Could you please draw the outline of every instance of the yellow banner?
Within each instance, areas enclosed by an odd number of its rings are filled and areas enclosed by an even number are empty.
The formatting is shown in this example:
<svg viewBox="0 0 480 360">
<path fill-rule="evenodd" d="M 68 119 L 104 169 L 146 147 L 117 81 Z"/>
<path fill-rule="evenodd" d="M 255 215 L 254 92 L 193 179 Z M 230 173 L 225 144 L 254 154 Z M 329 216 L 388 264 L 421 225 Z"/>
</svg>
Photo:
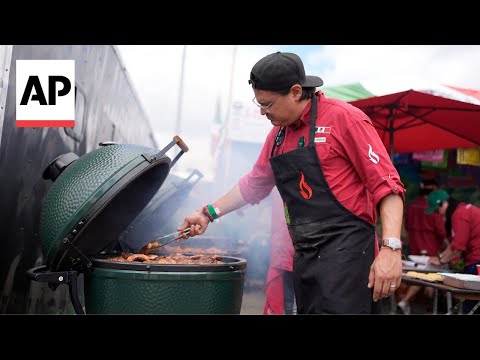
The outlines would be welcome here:
<svg viewBox="0 0 480 360">
<path fill-rule="evenodd" d="M 475 147 L 477 148 L 471 148 L 457 149 L 457 164 L 480 166 L 480 147 Z"/>
</svg>

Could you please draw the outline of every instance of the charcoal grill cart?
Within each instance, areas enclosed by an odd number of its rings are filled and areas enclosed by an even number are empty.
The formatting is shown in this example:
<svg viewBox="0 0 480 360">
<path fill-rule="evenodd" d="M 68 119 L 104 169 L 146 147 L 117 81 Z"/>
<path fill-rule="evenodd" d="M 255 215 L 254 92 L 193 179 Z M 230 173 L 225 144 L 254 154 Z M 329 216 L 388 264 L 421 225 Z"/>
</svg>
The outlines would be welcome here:
<svg viewBox="0 0 480 360">
<path fill-rule="evenodd" d="M 224 256 L 221 264 L 162 264 L 117 262 L 109 260 L 120 249 L 118 238 L 152 200 L 165 182 L 171 168 L 188 149 L 183 140 L 176 135 L 171 142 L 160 151 L 142 146 L 130 144 L 102 143 L 99 148 L 80 157 L 73 153 L 64 154 L 53 160 L 44 171 L 43 178 L 54 181 L 43 203 L 40 219 L 40 240 L 46 264 L 27 270 L 27 276 L 34 281 L 46 282 L 53 291 L 60 285 L 67 285 L 75 312 L 82 314 L 240 314 L 246 268 L 246 259 Z M 177 144 L 181 151 L 172 160 L 165 153 Z M 84 274 L 83 303 L 80 299 L 78 276 Z"/>
</svg>

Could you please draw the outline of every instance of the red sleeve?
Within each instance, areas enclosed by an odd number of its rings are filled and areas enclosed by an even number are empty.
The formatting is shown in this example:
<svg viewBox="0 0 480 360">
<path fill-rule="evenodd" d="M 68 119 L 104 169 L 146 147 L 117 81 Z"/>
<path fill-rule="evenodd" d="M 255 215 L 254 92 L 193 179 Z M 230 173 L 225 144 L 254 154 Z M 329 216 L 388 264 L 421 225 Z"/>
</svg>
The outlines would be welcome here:
<svg viewBox="0 0 480 360">
<path fill-rule="evenodd" d="M 382 198 L 391 193 L 400 195 L 405 202 L 405 189 L 397 171 L 393 165 L 389 155 L 386 150 L 377 132 L 369 119 L 356 118 L 348 129 L 345 135 L 343 144 L 346 154 L 353 164 L 360 177 L 373 197 L 374 206 L 376 207 Z"/>
<path fill-rule="evenodd" d="M 241 178 L 238 183 L 242 196 L 248 203 L 253 204 L 258 203 L 269 195 L 272 189 L 275 185 L 275 181 L 269 160 L 274 141 L 274 137 L 279 127 L 274 127 L 269 133 L 258 158 L 251 171 Z"/>
<path fill-rule="evenodd" d="M 452 221 L 451 219 L 452 227 L 452 234 L 450 247 L 454 250 L 465 251 L 469 240 L 469 231 L 470 231 L 468 218 L 465 210 L 465 206 L 459 205 L 452 215 Z"/>
<path fill-rule="evenodd" d="M 436 213 L 432 213 L 434 214 L 431 214 L 433 222 L 434 227 L 434 231 L 437 236 L 443 240 L 446 236 L 445 222 L 443 218 L 443 217 Z"/>
</svg>

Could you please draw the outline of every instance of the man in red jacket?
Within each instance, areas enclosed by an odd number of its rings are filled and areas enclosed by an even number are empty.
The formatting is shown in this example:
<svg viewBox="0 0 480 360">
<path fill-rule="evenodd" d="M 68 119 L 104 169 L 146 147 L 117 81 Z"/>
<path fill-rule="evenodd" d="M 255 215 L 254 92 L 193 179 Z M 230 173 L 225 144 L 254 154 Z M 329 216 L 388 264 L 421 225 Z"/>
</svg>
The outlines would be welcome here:
<svg viewBox="0 0 480 360">
<path fill-rule="evenodd" d="M 211 222 L 250 203 L 255 204 L 266 198 L 276 185 L 282 198 L 285 218 L 295 251 L 294 255 L 293 280 L 298 314 L 368 314 L 381 312 L 379 300 L 392 295 L 401 283 L 402 270 L 400 233 L 403 215 L 404 186 L 371 120 L 360 109 L 342 101 L 329 98 L 315 89 L 324 83 L 318 76 L 306 75 L 302 60 L 297 54 L 276 52 L 261 59 L 252 67 L 249 81 L 254 94 L 253 102 L 273 126 L 251 171 L 242 177 L 232 189 L 212 203 L 206 205 L 186 216 L 178 231 L 190 228 L 187 237 L 203 234 Z M 374 232 L 378 213 L 382 227 L 381 248 L 379 252 Z"/>
<path fill-rule="evenodd" d="M 405 228 L 408 233 L 408 239 L 409 253 L 412 255 L 421 255 L 436 256 L 443 250 L 443 246 L 446 236 L 444 219 L 440 215 L 435 213 L 426 216 L 425 212 L 428 208 L 427 195 L 434 190 L 438 189 L 439 185 L 434 179 L 428 179 L 420 183 L 420 189 L 418 197 L 406 206 L 405 217 Z M 411 314 L 410 302 L 423 287 L 414 285 L 408 288 L 404 298 L 397 304 L 404 314 Z M 433 288 L 427 288 L 426 290 L 429 297 L 433 296 Z"/>
<path fill-rule="evenodd" d="M 429 262 L 436 265 L 440 265 L 448 263 L 459 256 L 463 255 L 465 259 L 465 264 L 464 273 L 473 275 L 477 275 L 477 266 L 480 265 L 480 208 L 474 205 L 452 198 L 445 190 L 435 190 L 428 195 L 427 199 L 429 207 L 426 213 L 429 214 L 436 212 L 445 218 L 445 225 L 446 233 L 450 243 L 444 251 L 437 256 L 430 257 Z M 465 300 L 463 306 L 463 313 L 475 312 L 477 300 Z"/>
</svg>

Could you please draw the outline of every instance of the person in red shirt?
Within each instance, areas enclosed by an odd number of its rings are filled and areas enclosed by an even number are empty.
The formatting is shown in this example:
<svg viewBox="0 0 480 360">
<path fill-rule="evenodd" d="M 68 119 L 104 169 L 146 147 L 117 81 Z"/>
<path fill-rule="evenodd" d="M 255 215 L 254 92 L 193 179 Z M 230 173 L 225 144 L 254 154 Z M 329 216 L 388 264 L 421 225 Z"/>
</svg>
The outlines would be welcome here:
<svg viewBox="0 0 480 360">
<path fill-rule="evenodd" d="M 316 76 L 306 76 L 302 60 L 297 54 L 277 52 L 260 59 L 252 68 L 249 81 L 255 96 L 253 101 L 274 127 L 267 136 L 260 154 L 251 171 L 241 178 L 233 188 L 215 202 L 207 205 L 188 215 L 178 230 L 191 229 L 186 237 L 203 234 L 212 220 L 248 204 L 255 204 L 268 196 L 275 185 L 283 200 L 284 215 L 294 247 L 293 281 L 298 314 L 321 313 L 343 314 L 348 313 L 376 313 L 381 311 L 379 300 L 392 295 L 401 282 L 402 270 L 400 233 L 402 221 L 405 189 L 379 136 L 368 116 L 359 109 L 343 101 L 328 98 L 315 88 L 323 85 L 323 80 Z M 376 242 L 375 229 L 377 210 L 380 214 L 383 237 L 380 251 Z"/>
<path fill-rule="evenodd" d="M 445 218 L 445 222 L 446 234 L 450 241 L 449 246 L 437 256 L 430 257 L 429 262 L 437 265 L 446 264 L 463 254 L 465 261 L 464 273 L 477 275 L 477 265 L 480 265 L 480 208 L 474 205 L 465 203 L 453 198 L 444 190 L 435 190 L 427 196 L 429 207 L 426 211 L 427 215 L 436 212 Z M 477 301 L 465 300 L 463 309 L 464 313 L 470 312 Z"/>
<path fill-rule="evenodd" d="M 443 217 L 435 213 L 428 215 L 424 213 L 428 208 L 427 195 L 434 190 L 438 189 L 438 183 L 432 179 L 428 179 L 420 182 L 420 187 L 419 196 L 405 207 L 405 228 L 408 234 L 408 241 L 409 253 L 412 255 L 423 255 L 436 256 L 444 249 L 444 241 L 446 237 L 444 220 Z M 401 309 L 404 314 L 411 314 L 411 309 L 410 302 L 423 287 L 413 285 L 408 287 L 404 297 L 397 305 Z M 429 297 L 433 297 L 433 289 L 429 287 L 425 289 Z"/>
<path fill-rule="evenodd" d="M 283 213 L 283 203 L 279 193 L 274 189 L 271 194 L 272 198 L 271 244 L 270 259 L 266 282 L 264 314 L 269 315 L 280 315 L 284 314 L 289 315 L 296 314 L 296 308 L 293 283 L 293 263 L 294 249 Z"/>
</svg>

